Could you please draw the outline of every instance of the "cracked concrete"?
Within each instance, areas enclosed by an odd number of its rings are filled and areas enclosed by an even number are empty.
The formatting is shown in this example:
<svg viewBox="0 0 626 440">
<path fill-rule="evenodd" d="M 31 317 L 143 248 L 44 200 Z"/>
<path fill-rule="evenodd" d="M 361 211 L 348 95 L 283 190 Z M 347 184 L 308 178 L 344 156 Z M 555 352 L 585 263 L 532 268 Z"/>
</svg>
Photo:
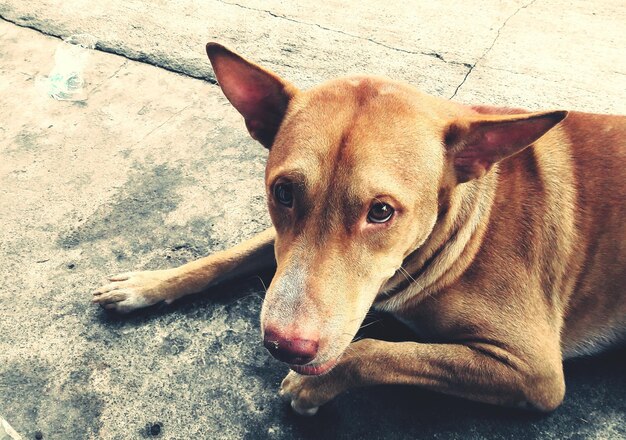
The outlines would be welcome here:
<svg viewBox="0 0 626 440">
<path fill-rule="evenodd" d="M 160 5 L 148 4 L 138 0 L 99 7 L 91 7 L 87 12 L 75 6 L 83 2 L 66 3 L 57 9 L 51 0 L 26 3 L 20 2 L 5 2 L 0 5 L 0 16 L 7 20 L 25 26 L 37 28 L 47 34 L 62 36 L 80 32 L 88 32 L 99 38 L 97 48 L 194 77 L 214 80 L 212 72 L 208 66 L 203 51 L 204 44 L 210 40 L 218 40 L 259 60 L 269 67 L 290 78 L 299 86 L 308 87 L 330 77 L 362 72 L 368 64 L 374 68 L 367 69 L 372 73 L 406 78 L 421 83 L 425 90 L 438 94 L 450 93 L 456 78 L 460 79 L 466 69 L 464 65 L 446 63 L 439 58 L 417 52 L 402 51 L 344 33 L 302 24 L 302 20 L 281 18 L 278 14 L 270 15 L 262 9 L 242 11 L 241 7 L 217 1 L 202 2 L 178 1 Z M 345 53 L 340 47 L 353 47 L 356 41 L 368 46 L 368 50 Z M 316 59 L 334 60 L 332 69 L 321 69 Z M 306 39 L 300 40 L 303 26 L 309 27 Z M 118 35 L 129 35 L 123 41 Z M 202 17 L 208 17 L 207 24 L 203 23 Z M 281 25 L 281 33 L 274 32 Z"/>
<path fill-rule="evenodd" d="M 454 99 L 458 93 L 461 87 L 463 86 L 474 69 L 487 55 L 495 45 L 499 37 L 502 30 L 507 24 L 509 20 L 519 13 L 523 9 L 525 9 L 534 4 L 536 0 L 532 0 L 532 1 L 526 4 L 521 6 L 516 10 L 508 17 L 504 21 L 498 29 L 495 37 L 490 45 L 476 61 L 468 66 L 468 70 L 461 82 L 456 88 L 450 99 Z"/>
<path fill-rule="evenodd" d="M 366 41 L 383 47 L 389 49 L 403 53 L 417 55 L 423 55 L 433 57 L 446 63 L 461 65 L 469 68 L 471 66 L 469 63 L 447 60 L 440 54 L 432 51 L 420 51 L 410 50 L 392 46 L 368 37 L 364 37 L 338 29 L 334 29 L 317 23 L 313 23 L 294 19 L 282 14 L 278 14 L 266 9 L 260 9 L 247 6 L 237 3 L 233 3 L 222 0 L 218 0 L 225 4 L 239 7 L 243 9 L 260 12 L 263 12 L 273 17 L 287 20 L 292 22 L 309 26 L 314 26 L 326 31 L 338 33 L 360 40 Z"/>
<path fill-rule="evenodd" d="M 382 3 L 369 1 L 352 3 L 348 11 L 336 2 L 282 2 L 278 0 L 253 0 L 230 2 L 225 0 L 149 2 L 134 0 L 96 3 L 80 0 L 65 1 L 60 5 L 54 0 L 1 0 L 0 17 L 23 26 L 31 27 L 49 35 L 62 36 L 87 31 L 97 37 L 99 49 L 197 78 L 215 81 L 201 49 L 208 40 L 219 41 L 259 61 L 305 88 L 331 77 L 365 72 L 390 76 L 412 82 L 427 92 L 444 97 L 496 105 L 525 106 L 531 109 L 562 108 L 602 112 L 624 113 L 626 105 L 621 97 L 626 86 L 626 60 L 622 49 L 626 44 L 622 23 L 626 20 L 626 5 L 618 0 L 569 4 L 558 2 L 512 0 L 481 2 L 405 2 L 394 0 Z M 494 71 L 512 71 L 511 79 Z M 538 92 L 526 100 L 528 87 Z"/>
<path fill-rule="evenodd" d="M 342 2 L 284 2 L 277 0 L 207 1 L 175 0 L 166 2 L 66 0 L 0 0 L 0 15 L 33 31 L 0 20 L 0 105 L 6 116 L 0 119 L 0 268 L 0 414 L 26 439 L 40 432 L 44 439 L 235 438 L 435 438 L 626 439 L 624 351 L 566 364 L 566 403 L 549 417 L 495 408 L 406 387 L 384 387 L 350 391 L 323 408 L 315 419 L 296 418 L 275 394 L 286 368 L 271 359 L 259 343 L 258 316 L 264 285 L 258 277 L 242 281 L 169 307 L 161 306 L 124 319 L 109 315 L 89 305 L 89 292 L 113 272 L 171 267 L 238 243 L 268 225 L 262 180 L 266 151 L 247 137 L 243 123 L 216 86 L 203 50 L 205 41 L 219 40 L 304 87 L 337 75 L 360 72 L 382 74 L 409 81 L 431 93 L 470 102 L 538 108 L 553 107 L 624 113 L 626 85 L 623 24 L 626 6 L 618 0 L 573 3 L 511 0 L 483 2 L 353 2 L 348 11 Z M 88 99 L 83 103 L 53 101 L 35 87 L 37 77 L 50 73 L 58 37 L 80 32 L 93 33 L 100 41 L 86 72 Z M 387 333 L 394 324 L 385 322 L 367 329 Z"/>
</svg>

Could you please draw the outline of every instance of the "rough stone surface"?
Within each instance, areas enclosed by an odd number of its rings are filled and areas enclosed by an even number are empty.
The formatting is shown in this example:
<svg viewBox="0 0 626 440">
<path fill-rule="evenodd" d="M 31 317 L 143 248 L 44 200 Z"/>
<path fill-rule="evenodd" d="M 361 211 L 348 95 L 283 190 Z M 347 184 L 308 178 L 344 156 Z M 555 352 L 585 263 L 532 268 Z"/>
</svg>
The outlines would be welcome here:
<svg viewBox="0 0 626 440">
<path fill-rule="evenodd" d="M 445 2 L 391 0 L 386 2 L 362 1 L 349 3 L 328 0 L 323 2 L 264 0 L 174 0 L 170 1 L 120 0 L 101 2 L 86 0 L 0 0 L 0 17 L 57 36 L 87 32 L 99 38 L 98 48 L 198 78 L 215 79 L 202 51 L 206 41 L 218 41 L 232 47 L 292 80 L 297 86 L 306 87 L 332 77 L 354 73 L 380 74 L 410 81 L 428 93 L 462 100 L 534 108 L 565 108 L 601 112 L 626 113 L 623 92 L 626 88 L 626 59 L 623 55 L 626 39 L 622 24 L 626 21 L 626 3 L 620 0 L 569 3 L 564 1 L 520 0 Z"/>
<path fill-rule="evenodd" d="M 50 72 L 58 39 L 0 21 L 0 271 L 0 414 L 26 439 L 41 433 L 44 439 L 215 438 L 371 438 L 626 439 L 625 352 L 566 364 L 567 397 L 564 405 L 549 417 L 495 408 L 402 386 L 352 390 L 324 407 L 313 420 L 295 416 L 275 393 L 286 369 L 267 354 L 259 342 L 258 317 L 264 287 L 261 279 L 244 280 L 169 307 L 161 306 L 121 319 L 89 305 L 89 294 L 110 272 L 170 267 L 232 245 L 267 226 L 262 179 L 266 151 L 247 137 L 242 121 L 213 84 L 95 50 L 86 72 L 89 96 L 85 104 L 51 100 L 36 86 L 37 78 Z M 57 36 L 87 31 L 99 37 L 101 48 L 197 77 L 211 78 L 202 45 L 209 39 L 221 40 L 305 87 L 326 78 L 351 72 L 379 73 L 410 81 L 437 95 L 504 105 L 577 108 L 593 111 L 624 112 L 624 3 L 608 1 L 554 5 L 561 2 L 438 2 L 355 2 L 348 11 L 337 1 L 315 8 L 311 2 L 248 1 L 235 5 L 217 1 L 142 2 L 134 0 L 104 2 L 0 1 L 0 16 Z"/>
<path fill-rule="evenodd" d="M 623 51 L 626 46 L 626 33 L 623 29 L 623 24 L 626 20 L 626 3 L 622 1 L 580 2 L 543 1 L 538 0 L 527 3 L 508 17 L 498 30 L 492 44 L 475 63 L 475 67 L 454 98 L 467 102 L 479 102 L 536 109 L 561 108 L 603 113 L 626 113 L 626 58 Z"/>
</svg>

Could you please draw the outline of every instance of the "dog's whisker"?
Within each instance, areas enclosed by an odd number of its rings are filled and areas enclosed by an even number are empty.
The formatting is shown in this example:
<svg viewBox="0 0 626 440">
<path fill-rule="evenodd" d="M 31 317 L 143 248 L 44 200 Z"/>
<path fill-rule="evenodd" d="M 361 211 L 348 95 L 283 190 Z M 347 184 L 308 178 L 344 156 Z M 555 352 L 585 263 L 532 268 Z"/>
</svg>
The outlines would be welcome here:
<svg viewBox="0 0 626 440">
<path fill-rule="evenodd" d="M 363 330 L 363 329 L 368 327 L 374 324 L 378 323 L 382 321 L 382 319 L 378 319 L 373 321 L 372 321 L 359 327 L 359 330 Z"/>
<path fill-rule="evenodd" d="M 256 297 L 262 301 L 264 300 L 263 292 L 255 290 L 247 293 L 247 294 L 236 297 L 231 303 L 235 304 L 248 298 L 252 297 Z"/>
<path fill-rule="evenodd" d="M 264 291 L 266 294 L 268 289 L 263 280 L 259 275 L 255 275 L 254 277 L 258 279 L 263 287 Z"/>
</svg>

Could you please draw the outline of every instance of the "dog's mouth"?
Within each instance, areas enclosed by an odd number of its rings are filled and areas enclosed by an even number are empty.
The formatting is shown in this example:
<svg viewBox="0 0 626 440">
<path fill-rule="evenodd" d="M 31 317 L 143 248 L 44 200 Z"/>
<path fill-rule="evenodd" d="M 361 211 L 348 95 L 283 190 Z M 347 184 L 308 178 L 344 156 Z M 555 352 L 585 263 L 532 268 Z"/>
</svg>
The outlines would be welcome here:
<svg viewBox="0 0 626 440">
<path fill-rule="evenodd" d="M 336 366 L 338 362 L 338 358 L 336 359 L 332 359 L 324 363 L 320 364 L 294 365 L 289 365 L 290 369 L 297 373 L 302 375 L 313 376 L 317 376 L 322 375 L 327 373 L 331 370 Z"/>
</svg>

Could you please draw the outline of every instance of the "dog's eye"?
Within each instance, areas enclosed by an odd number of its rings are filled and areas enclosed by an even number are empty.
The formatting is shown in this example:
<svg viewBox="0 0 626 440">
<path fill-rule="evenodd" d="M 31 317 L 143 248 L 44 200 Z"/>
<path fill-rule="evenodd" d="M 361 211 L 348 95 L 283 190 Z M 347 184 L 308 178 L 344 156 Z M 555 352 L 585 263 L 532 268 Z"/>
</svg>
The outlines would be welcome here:
<svg viewBox="0 0 626 440">
<path fill-rule="evenodd" d="M 373 223 L 384 223 L 390 220 L 394 213 L 394 210 L 389 204 L 381 202 L 376 202 L 369 210 L 367 218 L 368 222 Z"/>
<path fill-rule="evenodd" d="M 273 193 L 276 200 L 281 204 L 287 207 L 292 207 L 293 203 L 293 199 L 292 184 L 287 182 L 283 182 L 275 184 Z"/>
</svg>

